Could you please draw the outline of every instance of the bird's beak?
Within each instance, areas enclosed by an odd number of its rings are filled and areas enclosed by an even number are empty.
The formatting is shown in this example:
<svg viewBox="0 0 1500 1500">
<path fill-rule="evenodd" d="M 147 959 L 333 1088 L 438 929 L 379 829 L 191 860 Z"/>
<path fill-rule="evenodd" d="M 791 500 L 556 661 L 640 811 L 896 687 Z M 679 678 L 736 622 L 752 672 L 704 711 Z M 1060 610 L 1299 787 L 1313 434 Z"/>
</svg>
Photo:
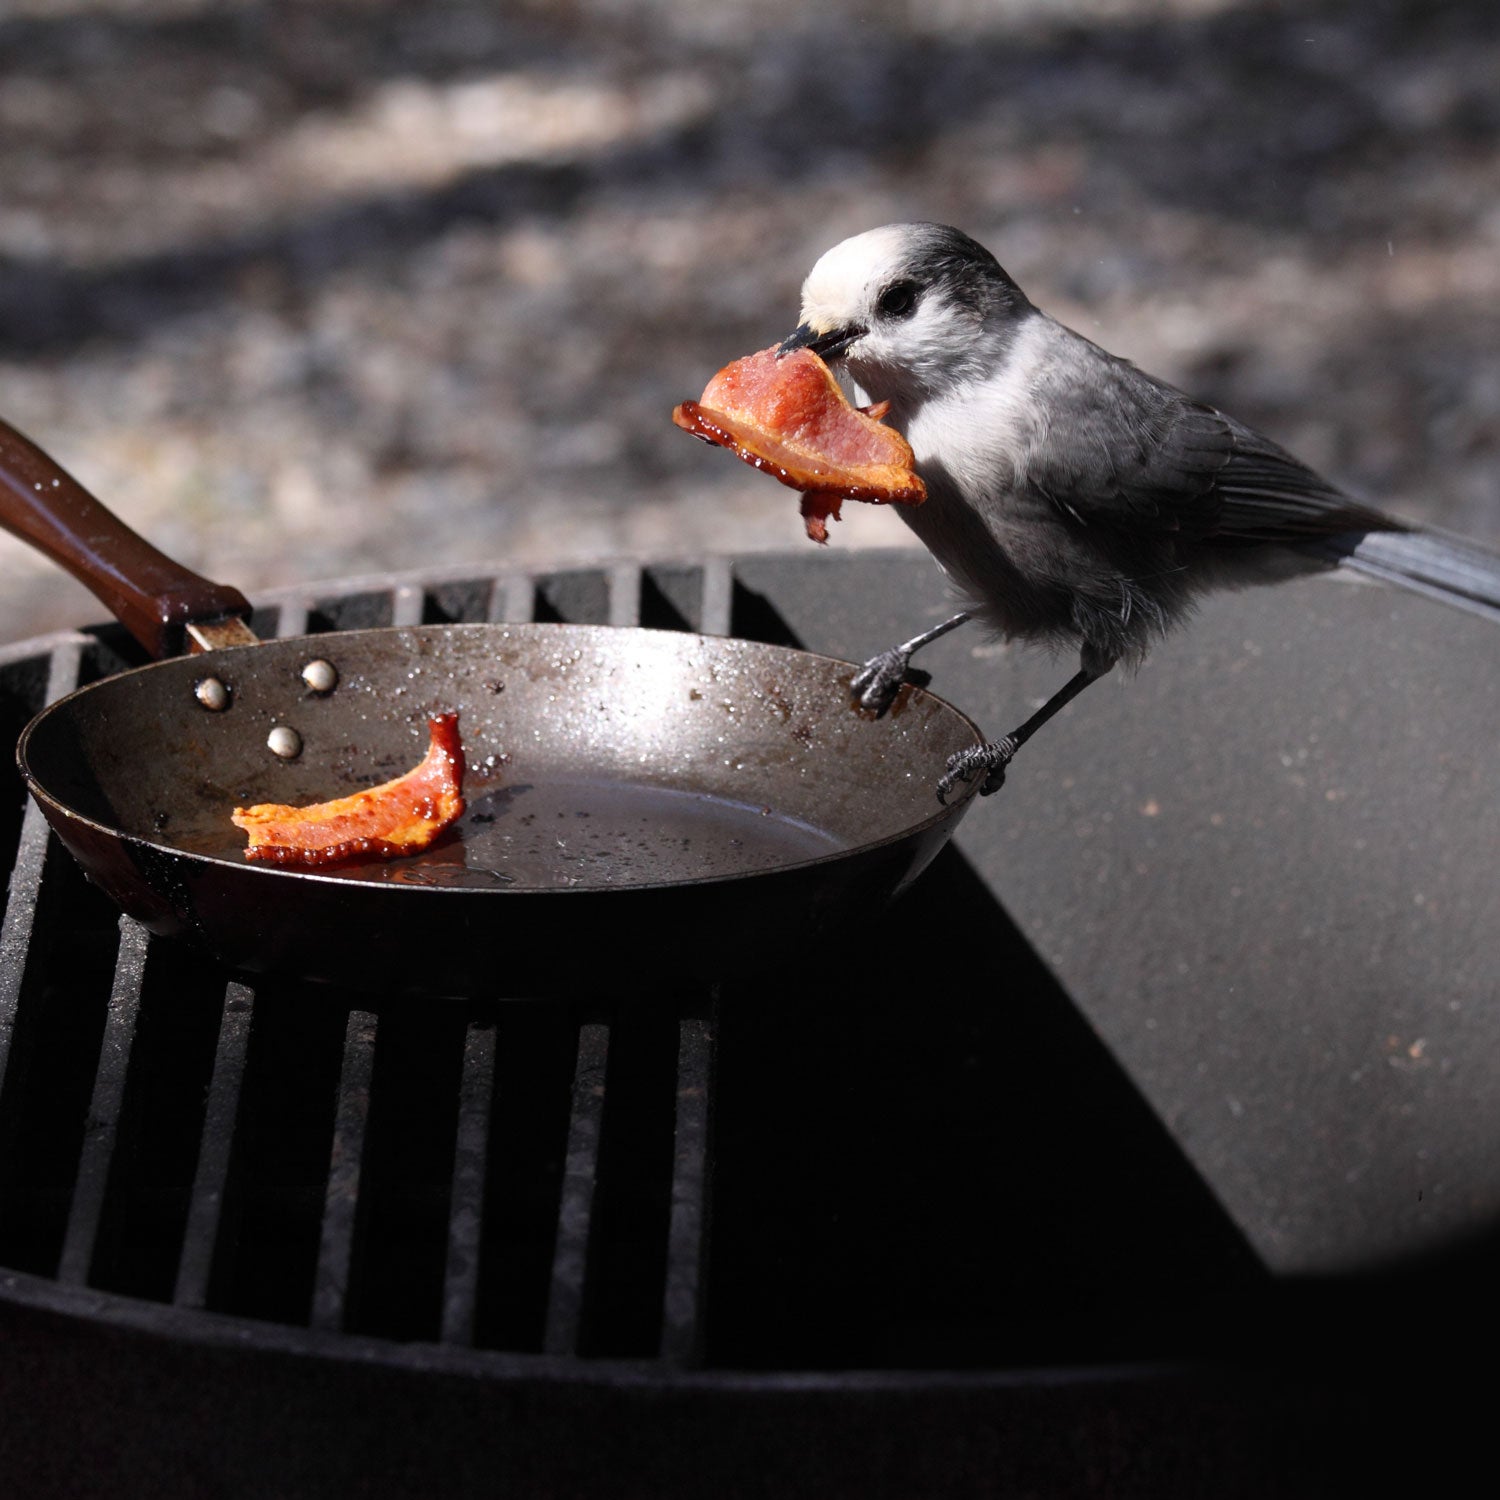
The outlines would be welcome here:
<svg viewBox="0 0 1500 1500">
<path fill-rule="evenodd" d="M 778 345 L 777 351 L 778 357 L 798 349 L 807 348 L 825 359 L 833 359 L 843 354 L 853 342 L 863 334 L 863 329 L 847 327 L 835 329 L 825 333 L 818 333 L 809 324 L 803 323 Z"/>
</svg>

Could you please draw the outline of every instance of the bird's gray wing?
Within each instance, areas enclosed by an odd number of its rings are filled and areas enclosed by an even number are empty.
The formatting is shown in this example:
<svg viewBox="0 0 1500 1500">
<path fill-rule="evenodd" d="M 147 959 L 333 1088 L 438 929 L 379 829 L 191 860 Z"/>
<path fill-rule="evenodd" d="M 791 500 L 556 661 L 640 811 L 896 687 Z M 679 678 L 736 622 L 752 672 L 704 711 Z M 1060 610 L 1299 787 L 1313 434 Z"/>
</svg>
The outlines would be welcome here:
<svg viewBox="0 0 1500 1500">
<path fill-rule="evenodd" d="M 1123 526 L 1197 538 L 1212 534 L 1219 526 L 1223 500 L 1220 477 L 1236 455 L 1232 426 L 1226 417 L 1074 335 L 1063 357 L 1052 360 L 1032 391 L 1034 406 L 1043 423 L 1027 454 L 1024 483 L 1036 494 L 1086 526 Z"/>
<path fill-rule="evenodd" d="M 1048 416 L 1047 441 L 1037 444 L 1026 478 L 1034 491 L 1086 525 L 1124 525 L 1218 544 L 1295 542 L 1346 532 L 1397 528 L 1399 524 L 1352 499 L 1271 440 L 1075 335 L 1066 359 L 1056 361 L 1036 396 Z"/>
<path fill-rule="evenodd" d="M 1233 452 L 1219 477 L 1220 509 L 1212 537 L 1225 542 L 1296 542 L 1343 533 L 1404 529 L 1401 524 L 1355 500 L 1266 437 L 1229 418 Z"/>
</svg>

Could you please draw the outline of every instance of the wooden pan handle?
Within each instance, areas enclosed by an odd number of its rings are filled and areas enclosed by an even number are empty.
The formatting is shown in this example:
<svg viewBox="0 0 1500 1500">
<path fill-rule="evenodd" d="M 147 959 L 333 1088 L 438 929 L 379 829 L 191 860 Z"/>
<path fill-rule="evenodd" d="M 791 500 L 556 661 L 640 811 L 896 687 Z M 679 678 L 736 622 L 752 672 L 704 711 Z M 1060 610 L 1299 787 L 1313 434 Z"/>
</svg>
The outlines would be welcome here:
<svg viewBox="0 0 1500 1500">
<path fill-rule="evenodd" d="M 238 589 L 207 580 L 166 557 L 116 517 L 35 444 L 0 419 L 0 526 L 37 548 L 88 587 L 155 658 L 180 653 L 185 626 L 231 617 L 248 618 L 252 607 Z"/>
</svg>

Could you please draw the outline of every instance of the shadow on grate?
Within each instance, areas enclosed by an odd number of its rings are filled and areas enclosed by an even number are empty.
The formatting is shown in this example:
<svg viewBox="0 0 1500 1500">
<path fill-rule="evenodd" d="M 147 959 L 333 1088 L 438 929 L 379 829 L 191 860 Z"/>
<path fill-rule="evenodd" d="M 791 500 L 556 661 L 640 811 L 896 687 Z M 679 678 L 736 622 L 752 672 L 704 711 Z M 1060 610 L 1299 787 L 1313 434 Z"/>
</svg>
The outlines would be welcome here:
<svg viewBox="0 0 1500 1500">
<path fill-rule="evenodd" d="M 52 1077 L 52 1088 L 23 1102 L 9 1135 L 5 1263 L 112 1291 L 299 1327 L 526 1352 L 652 1358 L 661 1351 L 667 1284 L 694 1270 L 668 1266 L 677 1165 L 679 1036 L 687 1018 L 703 1016 L 705 998 L 633 996 L 605 1005 L 552 997 L 500 1003 L 473 1015 L 454 1007 L 385 1007 L 377 1018 L 343 996 L 308 986 L 247 985 L 202 973 L 171 944 L 150 943 L 128 1033 L 117 1108 L 106 1105 L 88 1060 L 117 1019 L 97 1011 L 62 1024 L 55 1006 L 22 1050 Z M 77 1120 L 107 1142 L 96 1222 L 80 1224 L 92 1156 Z M 58 1059 L 75 1052 L 85 1061 L 69 1070 Z"/>
<path fill-rule="evenodd" d="M 0 1057 L 0 1203 L 0 1265 L 50 1276 L 57 1270 L 73 1205 L 79 1155 L 95 1125 L 89 1108 L 105 1030 L 118 935 L 116 910 L 86 879 L 60 845 L 45 846 L 42 887 L 34 910 L 26 966 L 10 977 L 15 981 L 14 1014 L 7 1031 L 8 1057 Z"/>
</svg>

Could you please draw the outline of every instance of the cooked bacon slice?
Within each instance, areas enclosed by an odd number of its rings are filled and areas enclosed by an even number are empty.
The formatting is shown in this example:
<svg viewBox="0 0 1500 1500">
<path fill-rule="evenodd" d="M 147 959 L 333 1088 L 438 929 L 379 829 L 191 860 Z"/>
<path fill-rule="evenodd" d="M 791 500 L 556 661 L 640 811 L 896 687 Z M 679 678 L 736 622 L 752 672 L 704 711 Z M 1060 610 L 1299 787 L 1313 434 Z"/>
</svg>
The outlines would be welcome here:
<svg viewBox="0 0 1500 1500">
<path fill-rule="evenodd" d="M 314 867 L 352 859 L 390 859 L 417 853 L 431 845 L 439 834 L 462 815 L 465 805 L 461 789 L 465 766 L 456 712 L 429 719 L 430 746 L 423 760 L 404 776 L 337 800 L 301 807 L 267 803 L 233 810 L 232 821 L 249 834 L 247 860 Z"/>
<path fill-rule="evenodd" d="M 827 518 L 838 519 L 842 500 L 919 504 L 926 496 L 925 484 L 914 471 L 912 450 L 900 433 L 882 423 L 888 402 L 862 410 L 851 406 L 822 358 L 807 348 L 779 355 L 773 347 L 729 364 L 710 381 L 699 401 L 686 401 L 673 409 L 673 421 L 686 431 L 735 453 L 739 458 L 805 494 L 801 510 L 811 539 L 827 541 Z"/>
</svg>

